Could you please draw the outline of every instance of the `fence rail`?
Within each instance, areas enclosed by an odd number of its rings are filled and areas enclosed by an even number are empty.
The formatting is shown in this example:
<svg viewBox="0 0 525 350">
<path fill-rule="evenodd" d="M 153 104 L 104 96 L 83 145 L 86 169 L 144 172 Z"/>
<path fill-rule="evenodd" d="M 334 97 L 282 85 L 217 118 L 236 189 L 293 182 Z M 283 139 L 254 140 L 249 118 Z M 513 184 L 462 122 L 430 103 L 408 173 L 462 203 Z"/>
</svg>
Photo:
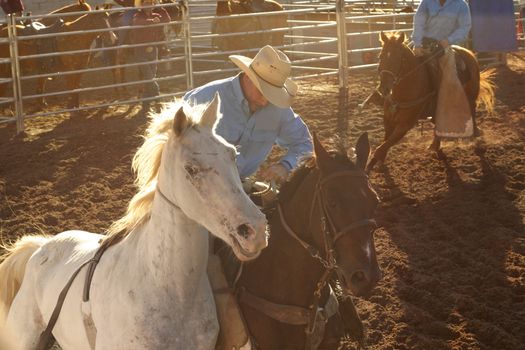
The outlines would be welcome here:
<svg viewBox="0 0 525 350">
<path fill-rule="evenodd" d="M 330 1 L 308 1 L 285 4 L 285 11 L 267 12 L 220 16 L 215 15 L 216 2 L 209 0 L 184 0 L 185 9 L 181 18 L 165 24 L 155 24 L 154 27 L 162 27 L 168 34 L 165 40 L 143 44 L 124 44 L 116 46 L 76 47 L 67 51 L 45 52 L 23 49 L 38 42 L 58 40 L 76 40 L 85 35 L 101 36 L 110 31 L 129 30 L 150 26 L 122 26 L 114 28 L 89 28 L 85 30 L 63 31 L 57 33 L 22 35 L 16 24 L 33 20 L 47 20 L 67 16 L 62 14 L 14 17 L 10 16 L 0 24 L 8 27 L 8 36 L 0 39 L 0 47 L 4 47 L 5 52 L 0 58 L 3 75 L 0 80 L 0 107 L 5 107 L 0 123 L 16 122 L 18 132 L 24 131 L 24 120 L 35 117 L 46 117 L 56 114 L 108 107 L 114 105 L 134 104 L 143 101 L 167 99 L 180 96 L 198 84 L 229 75 L 238 70 L 227 57 L 232 54 L 254 55 L 262 45 L 255 44 L 273 37 L 281 37 L 281 42 L 271 44 L 287 53 L 292 62 L 294 80 L 302 80 L 314 77 L 338 75 L 340 89 L 347 89 L 349 76 L 356 71 L 376 68 L 376 54 L 380 49 L 379 32 L 394 30 L 407 33 L 411 32 L 413 13 L 395 13 L 403 6 L 417 6 L 419 1 L 405 1 L 397 0 L 379 1 L 337 0 L 335 5 Z M 155 64 L 161 68 L 161 73 L 153 80 L 161 84 L 162 95 L 150 98 L 137 98 L 137 90 L 120 95 L 115 92 L 119 89 L 128 88 L 135 89 L 150 81 L 138 77 L 135 69 L 146 64 Z M 147 63 L 135 62 L 106 62 L 107 57 L 115 52 L 128 53 L 138 47 L 163 45 L 170 49 L 170 55 Z M 266 23 L 277 16 L 287 19 L 279 26 L 266 28 L 262 25 L 238 32 L 213 33 L 211 26 L 226 21 L 245 21 L 249 23 Z M 28 69 L 30 65 L 42 66 L 46 62 L 58 62 L 64 55 L 80 57 L 90 54 L 90 66 L 66 70 L 54 63 L 54 70 Z M 93 97 L 80 107 L 70 108 L 62 102 L 74 93 Z M 116 69 L 124 69 L 134 77 L 122 81 L 114 81 L 110 79 Z M 253 41 L 254 45 L 240 48 L 217 45 L 219 41 L 229 42 Z M 47 110 L 34 102 L 43 99 L 60 100 L 53 110 Z M 111 14 L 124 8 L 68 13 L 68 17 L 107 12 Z M 81 86 L 70 88 L 59 80 L 70 79 L 79 75 L 83 77 Z M 35 82 L 43 82 L 54 78 L 49 91 L 35 90 Z M 500 58 L 497 54 L 497 60 L 492 57 L 479 59 L 486 64 L 496 64 Z M 171 6 L 164 4 L 150 7 Z M 174 34 L 181 27 L 178 37 Z M 9 116 L 7 110 L 11 110 L 13 115 Z"/>
</svg>

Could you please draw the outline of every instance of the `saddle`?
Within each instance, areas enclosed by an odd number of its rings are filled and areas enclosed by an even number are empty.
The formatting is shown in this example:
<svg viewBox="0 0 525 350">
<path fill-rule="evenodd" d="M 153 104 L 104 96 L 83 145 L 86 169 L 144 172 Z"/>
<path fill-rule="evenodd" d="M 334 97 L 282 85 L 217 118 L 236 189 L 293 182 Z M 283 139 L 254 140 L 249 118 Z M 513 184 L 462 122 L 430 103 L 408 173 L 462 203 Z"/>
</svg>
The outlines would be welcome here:
<svg viewBox="0 0 525 350">
<path fill-rule="evenodd" d="M 422 47 L 430 52 L 430 55 L 435 55 L 435 59 L 430 61 L 428 65 L 431 69 L 435 69 L 437 65 L 437 60 L 442 57 L 444 53 L 443 48 L 439 44 L 438 40 L 426 37 L 424 37 L 422 41 Z M 470 74 L 467 68 L 467 65 L 463 58 L 458 50 L 452 47 L 455 55 L 456 68 L 459 80 L 463 84 L 470 80 Z"/>
<path fill-rule="evenodd" d="M 40 35 L 57 33 L 61 31 L 64 25 L 64 19 L 59 18 L 52 24 L 46 27 L 43 23 L 36 21 L 32 21 L 24 26 L 20 31 L 20 36 Z M 56 42 L 56 37 L 45 37 L 43 38 L 38 38 L 34 39 L 34 44 L 36 47 L 36 53 L 41 54 L 52 53 L 57 51 Z M 41 72 L 53 71 L 57 62 L 57 57 L 53 56 L 49 57 L 42 57 L 38 59 L 40 73 Z"/>
</svg>

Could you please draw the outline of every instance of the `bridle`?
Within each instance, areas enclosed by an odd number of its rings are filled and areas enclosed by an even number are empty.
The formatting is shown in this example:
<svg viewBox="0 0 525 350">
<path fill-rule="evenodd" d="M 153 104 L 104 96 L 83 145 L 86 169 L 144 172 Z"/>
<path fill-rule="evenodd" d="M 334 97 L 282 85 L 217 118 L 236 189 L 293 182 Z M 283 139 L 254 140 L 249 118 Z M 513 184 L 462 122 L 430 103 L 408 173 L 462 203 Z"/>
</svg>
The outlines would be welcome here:
<svg viewBox="0 0 525 350">
<path fill-rule="evenodd" d="M 397 74 L 390 70 L 384 69 L 379 70 L 380 79 L 382 79 L 383 75 L 390 75 L 393 79 L 391 91 L 402 81 L 415 72 L 426 65 L 430 61 L 439 55 L 441 53 L 439 51 L 435 51 L 430 55 L 423 61 L 419 63 L 413 68 L 407 72 L 401 75 L 403 68 L 403 63 L 405 62 L 404 53 L 403 51 L 401 61 Z M 391 94 L 383 97 L 390 103 L 389 111 L 393 117 L 399 109 L 405 109 L 414 107 L 426 102 L 429 98 L 436 94 L 435 90 L 425 95 L 412 101 L 402 102 L 395 101 Z M 423 111 L 426 105 L 424 104 L 419 113 Z M 381 96 L 382 96 L 381 92 L 377 91 Z"/>
<path fill-rule="evenodd" d="M 370 227 L 374 229 L 377 227 L 375 220 L 368 218 L 356 221 L 342 228 L 338 229 L 330 212 L 327 201 L 323 193 L 323 188 L 331 181 L 337 178 L 344 177 L 351 177 L 364 178 L 368 181 L 368 177 L 364 171 L 358 170 L 346 170 L 333 173 L 325 177 L 320 177 L 317 183 L 310 208 L 310 220 L 307 228 L 310 229 L 314 209 L 318 204 L 321 209 L 321 221 L 322 237 L 324 248 L 324 254 L 321 253 L 318 248 L 302 239 L 293 230 L 287 223 L 280 202 L 277 207 L 281 223 L 287 233 L 297 241 L 300 245 L 306 249 L 309 254 L 320 262 L 324 270 L 323 274 L 317 283 L 314 293 L 314 299 L 310 309 L 311 310 L 309 320 L 306 331 L 307 335 L 307 343 L 312 341 L 308 339 L 316 332 L 318 326 L 317 322 L 320 310 L 319 305 L 322 291 L 334 271 L 341 277 L 341 271 L 337 264 L 337 257 L 335 249 L 335 245 L 338 240 L 347 234 L 361 227 Z"/>
<path fill-rule="evenodd" d="M 353 222 L 345 227 L 338 229 L 330 213 L 326 199 L 323 193 L 323 188 L 329 182 L 340 177 L 352 177 L 365 178 L 368 182 L 368 177 L 364 171 L 356 170 L 346 170 L 333 173 L 325 177 L 320 177 L 317 183 L 310 208 L 310 219 L 308 227 L 311 228 L 313 213 L 317 203 L 321 209 L 321 221 L 322 237 L 324 248 L 324 254 L 321 253 L 318 248 L 311 244 L 300 238 L 287 223 L 280 203 L 277 207 L 280 219 L 285 231 L 307 250 L 312 257 L 320 261 L 328 275 L 318 285 L 317 290 L 313 293 L 320 298 L 321 289 L 326 285 L 327 279 L 330 273 L 340 269 L 337 265 L 337 257 L 335 249 L 335 245 L 338 240 L 347 234 L 361 227 L 369 227 L 376 228 L 377 225 L 374 219 L 367 218 Z"/>
<path fill-rule="evenodd" d="M 439 55 L 441 53 L 438 51 L 436 51 L 430 55 L 423 61 L 419 63 L 413 68 L 407 72 L 401 75 L 404 61 L 405 63 L 404 52 L 402 54 L 401 62 L 398 70 L 396 74 L 390 70 L 384 69 L 379 70 L 380 80 L 384 74 L 392 76 L 393 80 L 393 86 L 397 85 L 413 73 L 426 65 L 430 61 Z"/>
</svg>

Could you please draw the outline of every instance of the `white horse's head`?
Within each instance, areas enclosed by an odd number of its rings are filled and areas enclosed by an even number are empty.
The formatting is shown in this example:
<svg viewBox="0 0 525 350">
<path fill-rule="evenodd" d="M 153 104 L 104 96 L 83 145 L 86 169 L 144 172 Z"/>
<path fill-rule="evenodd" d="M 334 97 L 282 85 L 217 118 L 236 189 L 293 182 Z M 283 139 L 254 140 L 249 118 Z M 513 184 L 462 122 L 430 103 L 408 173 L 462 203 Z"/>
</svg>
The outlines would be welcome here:
<svg viewBox="0 0 525 350">
<path fill-rule="evenodd" d="M 257 257 L 261 250 L 267 246 L 266 218 L 244 192 L 236 166 L 236 149 L 216 134 L 214 130 L 217 122 L 220 101 L 217 94 L 214 99 L 205 109 L 200 120 L 196 121 L 189 113 L 193 113 L 187 105 L 172 110 L 173 118 L 172 130 L 163 152 L 158 183 L 164 194 L 190 218 L 203 226 L 213 234 L 223 240 L 232 247 L 233 251 L 240 260 L 249 260 Z"/>
</svg>

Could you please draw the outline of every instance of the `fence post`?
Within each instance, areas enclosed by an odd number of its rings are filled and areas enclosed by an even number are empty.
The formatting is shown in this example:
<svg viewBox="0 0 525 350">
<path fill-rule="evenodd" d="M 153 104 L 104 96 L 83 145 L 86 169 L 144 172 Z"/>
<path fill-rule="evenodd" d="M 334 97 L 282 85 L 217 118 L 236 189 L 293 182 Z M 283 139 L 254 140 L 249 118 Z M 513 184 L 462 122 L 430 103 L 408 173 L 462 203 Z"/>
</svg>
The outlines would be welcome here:
<svg viewBox="0 0 525 350">
<path fill-rule="evenodd" d="M 344 147 L 344 143 L 346 139 L 348 126 L 347 114 L 348 106 L 348 56 L 346 30 L 345 5 L 345 0 L 336 0 L 336 16 L 337 26 L 338 48 L 338 56 L 339 90 L 338 113 L 337 130 L 339 137 L 339 141 L 342 142 L 342 147 Z"/>
<path fill-rule="evenodd" d="M 186 60 L 186 81 L 188 90 L 193 89 L 194 85 L 193 76 L 192 51 L 191 34 L 190 18 L 189 9 L 189 3 L 187 0 L 183 0 L 183 13 L 182 17 L 183 23 L 184 47 L 184 49 Z"/>
<path fill-rule="evenodd" d="M 22 93 L 20 77 L 20 67 L 18 51 L 18 45 L 16 29 L 16 20 L 15 15 L 11 14 L 7 16 L 8 18 L 8 25 L 7 23 L 9 41 L 10 57 L 12 80 L 12 87 L 14 100 L 13 104 L 15 109 L 15 113 L 17 129 L 17 133 L 20 133 L 24 131 L 24 120 L 22 98 Z"/>
<path fill-rule="evenodd" d="M 345 0 L 336 0 L 336 13 L 337 29 L 338 45 L 339 83 L 339 87 L 347 89 L 348 87 L 348 60 L 347 43 L 346 30 L 345 7 Z"/>
</svg>

